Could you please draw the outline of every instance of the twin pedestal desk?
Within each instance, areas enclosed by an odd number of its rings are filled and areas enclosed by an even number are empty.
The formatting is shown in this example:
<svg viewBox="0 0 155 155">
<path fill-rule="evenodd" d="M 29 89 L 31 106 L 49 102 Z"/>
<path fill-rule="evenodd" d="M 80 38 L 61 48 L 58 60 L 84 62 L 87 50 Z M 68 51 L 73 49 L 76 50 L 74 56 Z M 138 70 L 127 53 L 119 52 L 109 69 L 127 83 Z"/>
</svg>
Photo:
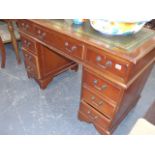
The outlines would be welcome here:
<svg viewBox="0 0 155 155">
<path fill-rule="evenodd" d="M 78 70 L 78 64 L 82 65 L 81 104 L 79 105 L 78 118 L 89 123 L 92 123 L 101 134 L 111 134 L 118 125 L 128 113 L 136 104 L 146 81 L 153 66 L 155 58 L 155 32 L 151 30 L 144 28 L 136 34 L 131 36 L 116 36 L 112 37 L 103 35 L 92 29 L 88 21 L 81 26 L 71 25 L 67 24 L 64 20 L 19 20 L 18 24 L 22 42 L 22 48 L 25 60 L 25 67 L 29 78 L 34 78 L 41 88 L 45 89 L 49 83 L 55 76 L 69 69 Z"/>
</svg>

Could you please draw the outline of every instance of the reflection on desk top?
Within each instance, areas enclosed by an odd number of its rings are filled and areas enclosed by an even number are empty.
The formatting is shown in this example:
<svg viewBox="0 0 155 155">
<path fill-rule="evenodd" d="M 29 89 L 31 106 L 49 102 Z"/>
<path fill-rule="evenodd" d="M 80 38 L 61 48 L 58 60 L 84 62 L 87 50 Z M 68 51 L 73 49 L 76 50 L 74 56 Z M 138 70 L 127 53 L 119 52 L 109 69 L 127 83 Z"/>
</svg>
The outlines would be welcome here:
<svg viewBox="0 0 155 155">
<path fill-rule="evenodd" d="M 155 47 L 155 31 L 149 30 L 151 29 L 142 28 L 138 33 L 128 36 L 111 36 L 105 35 L 99 32 L 98 32 L 92 28 L 89 22 L 85 22 L 83 25 L 79 25 L 69 24 L 64 20 L 30 20 L 32 21 L 43 26 L 45 26 L 54 30 L 70 36 L 87 43 L 90 43 L 95 46 L 104 49 L 102 48 L 110 49 L 110 52 L 112 52 L 116 55 L 122 55 L 130 60 L 135 58 L 135 60 L 131 60 L 136 63 L 138 59 L 145 55 L 145 54 Z"/>
</svg>

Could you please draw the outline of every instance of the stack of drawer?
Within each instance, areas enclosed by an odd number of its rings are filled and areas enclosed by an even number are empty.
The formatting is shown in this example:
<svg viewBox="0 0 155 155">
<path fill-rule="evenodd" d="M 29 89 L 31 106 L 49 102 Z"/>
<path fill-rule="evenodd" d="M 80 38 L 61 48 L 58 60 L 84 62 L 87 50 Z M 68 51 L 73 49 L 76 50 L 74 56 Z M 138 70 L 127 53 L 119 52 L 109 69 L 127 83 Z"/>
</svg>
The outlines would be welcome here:
<svg viewBox="0 0 155 155">
<path fill-rule="evenodd" d="M 92 67 L 92 68 L 83 67 L 83 81 L 82 88 L 81 103 L 79 113 L 79 118 L 91 123 L 93 123 L 98 130 L 103 134 L 109 134 L 111 133 L 109 129 L 110 129 L 112 122 L 118 109 L 124 93 L 124 88 L 123 88 L 119 85 L 118 84 L 113 82 L 107 78 L 105 78 L 105 74 L 106 74 L 108 78 L 112 77 L 118 76 L 117 77 L 122 79 L 122 81 L 126 81 L 127 77 L 129 73 L 129 63 L 123 60 L 117 59 L 112 56 L 107 55 L 105 52 L 94 48 L 87 48 L 86 53 L 85 60 L 88 65 Z"/>
<path fill-rule="evenodd" d="M 38 59 L 37 55 L 37 51 L 35 41 L 34 41 L 28 37 L 27 37 L 24 35 L 21 36 L 22 44 L 22 48 L 24 56 L 25 66 L 27 71 L 28 77 L 39 78 L 40 78 L 39 62 Z"/>
<path fill-rule="evenodd" d="M 39 66 L 38 55 L 36 45 L 36 43 L 32 38 L 28 37 L 30 36 L 28 35 L 33 33 L 33 25 L 29 22 L 24 20 L 20 20 L 19 19 L 18 24 L 20 31 L 24 32 L 27 35 L 22 34 L 24 33 L 19 33 L 21 34 L 22 48 L 24 56 L 25 67 L 26 67 L 27 72 L 29 79 L 30 77 L 35 78 L 40 78 L 40 73 Z"/>
<path fill-rule="evenodd" d="M 88 122 L 93 123 L 98 130 L 103 134 L 103 133 L 110 134 L 109 129 L 113 119 L 114 119 L 116 111 L 117 111 L 118 107 L 123 95 L 124 90 L 120 87 L 101 76 L 96 75 L 92 70 L 87 70 L 89 69 L 85 68 L 83 70 L 83 82 L 81 99 L 81 103 L 79 113 L 79 117 L 85 117 L 84 119 Z"/>
<path fill-rule="evenodd" d="M 140 96 L 140 89 L 143 87 L 144 83 L 145 76 L 141 75 L 137 80 L 140 82 L 133 81 L 130 87 L 123 87 L 131 78 L 131 72 L 135 77 L 136 73 L 132 73 L 131 66 L 135 68 L 139 65 L 134 65 L 130 62 L 113 56 L 114 55 L 107 55 L 107 52 L 102 51 L 96 48 L 91 48 L 90 49 L 88 45 L 85 56 L 85 61 L 87 66 L 83 67 L 83 79 L 82 86 L 81 103 L 79 111 L 79 119 L 84 120 L 90 123 L 93 123 L 99 132 L 103 134 L 111 134 L 113 131 L 128 112 L 136 103 L 136 102 Z M 145 65 L 147 64 L 143 60 L 138 63 Z M 149 58 L 153 53 L 153 51 L 149 54 Z M 147 58 L 148 56 L 144 56 Z M 117 79 L 116 81 L 115 83 L 115 79 Z"/>
</svg>

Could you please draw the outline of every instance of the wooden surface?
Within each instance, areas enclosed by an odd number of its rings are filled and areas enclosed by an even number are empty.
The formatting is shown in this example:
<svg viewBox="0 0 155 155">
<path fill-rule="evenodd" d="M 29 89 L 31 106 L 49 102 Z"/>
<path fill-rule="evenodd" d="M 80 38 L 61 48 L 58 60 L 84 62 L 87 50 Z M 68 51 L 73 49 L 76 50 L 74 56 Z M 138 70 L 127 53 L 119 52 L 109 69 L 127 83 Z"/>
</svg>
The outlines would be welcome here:
<svg viewBox="0 0 155 155">
<path fill-rule="evenodd" d="M 49 83 L 53 78 L 53 77 L 70 68 L 76 70 L 79 63 L 83 65 L 83 70 L 81 90 L 81 102 L 78 114 L 78 119 L 91 123 L 93 123 L 97 130 L 102 134 L 111 134 L 128 113 L 136 104 L 154 63 L 155 53 L 155 32 L 147 29 L 142 29 L 138 34 L 131 36 L 113 38 L 102 35 L 91 28 L 88 22 L 82 26 L 69 25 L 63 20 L 19 20 L 18 23 L 22 40 L 22 47 L 25 58 L 25 65 L 27 72 L 29 78 L 34 78 L 38 83 L 42 89 L 46 88 Z"/>
<path fill-rule="evenodd" d="M 45 26 L 48 28 L 58 32 L 64 34 L 71 36 L 74 38 L 79 40 L 97 47 L 101 49 L 102 50 L 106 50 L 110 53 L 117 56 L 128 60 L 135 63 L 152 49 L 155 47 L 154 43 L 155 39 L 155 32 L 149 29 L 145 28 L 141 29 L 143 30 L 131 37 L 111 37 L 105 36 L 100 33 L 99 33 L 92 28 L 91 27 L 88 21 L 83 27 L 77 26 L 71 26 L 67 24 L 64 20 L 30 20 L 33 22 L 40 25 Z M 117 41 L 117 43 L 113 42 Z M 136 44 L 135 42 L 136 39 Z M 139 46 L 142 45 L 144 46 Z"/>
</svg>

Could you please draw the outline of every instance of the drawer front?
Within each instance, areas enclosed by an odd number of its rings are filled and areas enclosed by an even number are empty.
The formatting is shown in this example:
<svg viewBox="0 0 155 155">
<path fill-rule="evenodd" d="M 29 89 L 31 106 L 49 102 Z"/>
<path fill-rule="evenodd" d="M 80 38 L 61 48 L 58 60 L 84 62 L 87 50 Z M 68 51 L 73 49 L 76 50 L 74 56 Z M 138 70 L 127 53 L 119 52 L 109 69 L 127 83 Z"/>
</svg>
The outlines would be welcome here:
<svg viewBox="0 0 155 155">
<path fill-rule="evenodd" d="M 123 78 L 127 78 L 126 77 L 128 73 L 129 67 L 129 63 L 127 63 L 127 62 L 117 58 L 117 59 L 113 57 L 106 55 L 104 51 L 100 51 L 100 50 L 93 48 L 95 49 L 92 49 L 88 48 L 86 54 L 86 61 L 91 65 L 101 70 L 102 71 L 107 71 L 111 73 L 119 76 Z"/>
<path fill-rule="evenodd" d="M 101 95 L 110 99 L 116 102 L 119 102 L 122 96 L 123 90 L 109 81 L 107 80 L 102 77 L 102 78 L 95 75 L 91 73 L 84 69 L 83 74 L 83 83 L 89 87 L 90 87 L 94 90 Z"/>
<path fill-rule="evenodd" d="M 31 77 L 39 79 L 39 73 L 37 67 L 38 69 L 37 64 L 37 58 L 28 52 L 24 50 L 23 51 L 24 57 L 25 67 L 27 71 L 28 74 L 32 76 Z"/>
<path fill-rule="evenodd" d="M 27 33 L 32 33 L 30 34 L 34 33 L 33 28 L 33 26 L 29 21 L 25 20 L 18 20 L 18 22 L 17 22 L 20 30 L 21 30 Z"/>
<path fill-rule="evenodd" d="M 34 29 L 35 36 L 40 40 L 52 46 L 57 49 L 63 51 L 61 52 L 65 52 L 68 56 L 69 55 L 73 56 L 79 59 L 82 59 L 82 55 L 83 49 L 82 45 L 78 42 L 68 37 L 63 36 L 65 35 L 60 35 L 60 34 L 55 32 L 51 30 L 47 30 L 46 28 L 46 31 L 43 27 L 37 26 L 35 26 Z"/>
<path fill-rule="evenodd" d="M 108 129 L 108 128 L 110 124 L 110 120 L 100 113 L 86 103 L 84 102 L 83 101 L 80 105 L 80 113 L 84 114 L 88 122 L 92 123 L 97 126 L 100 126 L 101 129 L 101 127 L 107 129 Z"/>
<path fill-rule="evenodd" d="M 37 55 L 37 53 L 35 41 L 34 41 L 31 39 L 23 35 L 21 35 L 22 44 L 23 48 L 36 55 Z"/>
<path fill-rule="evenodd" d="M 88 103 L 102 113 L 107 117 L 111 119 L 112 119 L 113 115 L 114 115 L 115 107 L 112 105 L 108 103 L 93 93 L 89 91 L 87 90 L 89 89 L 83 88 L 82 93 L 82 98 L 84 101 Z"/>
<path fill-rule="evenodd" d="M 67 37 L 63 37 L 62 40 L 61 45 L 60 46 L 63 51 L 67 54 L 73 56 L 77 58 L 82 59 L 83 49 L 82 45 L 76 41 L 71 39 L 72 38 Z"/>
</svg>

